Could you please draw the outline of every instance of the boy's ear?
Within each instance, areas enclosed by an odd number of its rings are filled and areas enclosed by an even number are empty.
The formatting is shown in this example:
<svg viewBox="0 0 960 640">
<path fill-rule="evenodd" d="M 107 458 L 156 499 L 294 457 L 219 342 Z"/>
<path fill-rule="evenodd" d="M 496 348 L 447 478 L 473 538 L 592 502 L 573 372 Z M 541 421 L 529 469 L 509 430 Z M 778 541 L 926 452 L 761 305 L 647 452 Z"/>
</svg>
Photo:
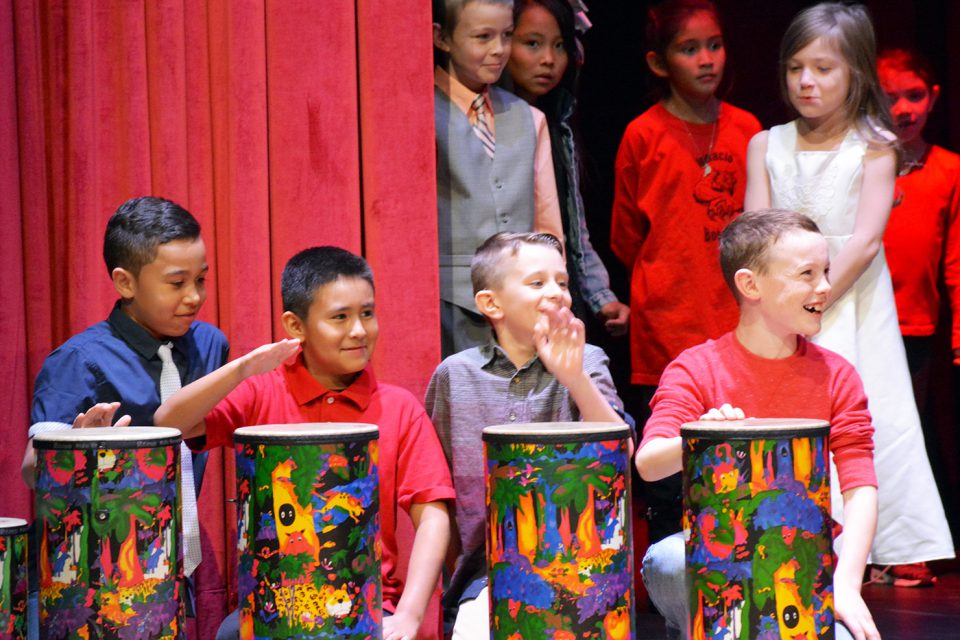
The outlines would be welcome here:
<svg viewBox="0 0 960 640">
<path fill-rule="evenodd" d="M 475 295 L 475 303 L 479 311 L 485 316 L 491 319 L 501 319 L 503 316 L 503 312 L 496 295 L 492 290 L 485 289 L 478 291 Z"/>
<path fill-rule="evenodd" d="M 669 74 L 663 60 L 659 54 L 653 51 L 647 51 L 645 58 L 648 66 L 653 74 L 660 78 L 667 78 Z"/>
<path fill-rule="evenodd" d="M 450 53 L 450 46 L 446 39 L 441 26 L 439 23 L 433 23 L 433 43 L 436 48 L 446 53 Z"/>
<path fill-rule="evenodd" d="M 298 339 L 302 341 L 305 335 L 304 323 L 299 316 L 291 311 L 284 311 L 281 317 L 281 322 L 286 332 L 290 338 Z"/>
<path fill-rule="evenodd" d="M 118 294 L 125 300 L 129 300 L 135 298 L 136 286 L 136 277 L 129 271 L 120 267 L 116 267 L 111 271 L 111 276 L 114 287 Z"/>
<path fill-rule="evenodd" d="M 745 268 L 741 268 L 734 274 L 734 282 L 739 293 L 743 299 L 756 300 L 760 299 L 760 293 L 756 275 L 752 270 Z"/>
</svg>

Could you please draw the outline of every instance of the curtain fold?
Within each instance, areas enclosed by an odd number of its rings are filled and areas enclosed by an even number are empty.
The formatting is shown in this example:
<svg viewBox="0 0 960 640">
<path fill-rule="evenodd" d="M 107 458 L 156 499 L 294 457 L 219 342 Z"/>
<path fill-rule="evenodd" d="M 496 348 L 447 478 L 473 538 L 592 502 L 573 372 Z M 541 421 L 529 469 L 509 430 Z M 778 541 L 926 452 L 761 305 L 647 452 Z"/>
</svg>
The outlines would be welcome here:
<svg viewBox="0 0 960 640">
<path fill-rule="evenodd" d="M 406 387 L 420 397 L 439 358 L 430 5 L 347 0 L 205 0 L 76 1 L 70 0 L 0 0 L 0 149 L 0 283 L 4 302 L 0 316 L 0 381 L 7 394 L 0 431 L 7 446 L 0 448 L 0 479 L 8 488 L 0 516 L 29 517 L 32 497 L 19 479 L 33 381 L 46 355 L 72 335 L 107 316 L 116 297 L 102 261 L 102 237 L 107 218 L 125 199 L 150 193 L 180 202 L 199 219 L 211 269 L 208 299 L 200 317 L 219 326 L 230 338 L 232 358 L 281 336 L 279 278 L 283 264 L 297 251 L 317 244 L 335 244 L 366 255 L 375 269 L 381 338 L 374 365 L 379 379 Z M 229 605 L 235 579 L 235 510 L 228 501 L 235 493 L 232 452 L 212 452 L 200 504 L 205 556 L 198 578 L 199 615 L 191 637 L 211 638 Z"/>
</svg>

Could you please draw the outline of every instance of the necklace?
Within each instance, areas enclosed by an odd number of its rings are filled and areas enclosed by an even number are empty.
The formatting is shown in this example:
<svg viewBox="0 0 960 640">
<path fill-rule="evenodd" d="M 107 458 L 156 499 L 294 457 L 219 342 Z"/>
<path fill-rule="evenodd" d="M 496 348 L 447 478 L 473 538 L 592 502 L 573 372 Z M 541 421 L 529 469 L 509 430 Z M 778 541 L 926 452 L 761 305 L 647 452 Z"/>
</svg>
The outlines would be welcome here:
<svg viewBox="0 0 960 640">
<path fill-rule="evenodd" d="M 710 156 L 715 143 L 719 119 L 719 110 L 714 121 L 709 145 L 705 154 L 700 154 L 700 148 L 693 134 L 686 121 L 680 118 L 685 130 L 689 137 L 696 153 L 695 159 L 705 155 L 706 159 L 703 165 L 703 175 L 707 176 L 711 174 L 712 170 L 710 163 Z"/>
<path fill-rule="evenodd" d="M 904 154 L 904 159 L 898 172 L 898 176 L 906 176 L 915 170 L 922 169 L 925 165 L 925 160 L 927 153 L 928 145 L 924 144 L 919 152 L 914 158 L 910 158 L 908 153 Z"/>
</svg>

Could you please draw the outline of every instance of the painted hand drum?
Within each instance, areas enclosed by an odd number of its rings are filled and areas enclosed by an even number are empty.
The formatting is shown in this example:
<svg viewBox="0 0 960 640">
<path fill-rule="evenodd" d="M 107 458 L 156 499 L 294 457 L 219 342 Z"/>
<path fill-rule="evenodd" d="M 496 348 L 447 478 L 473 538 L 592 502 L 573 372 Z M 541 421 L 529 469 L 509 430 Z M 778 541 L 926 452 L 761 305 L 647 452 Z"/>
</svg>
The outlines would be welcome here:
<svg viewBox="0 0 960 640">
<path fill-rule="evenodd" d="M 492 638 L 562 639 L 611 638 L 634 638 L 631 622 L 634 616 L 632 533 L 630 515 L 630 461 L 628 451 L 629 427 L 617 424 L 576 422 L 494 426 L 484 428 L 488 567 Z"/>
<path fill-rule="evenodd" d="M 22 519 L 0 517 L 0 640 L 27 640 L 28 559 L 27 552 L 29 525 Z"/>
<path fill-rule="evenodd" d="M 37 450 L 36 513 L 39 543 L 40 603 L 41 637 L 48 640 L 108 638 L 125 639 L 184 638 L 181 595 L 182 559 L 179 483 L 179 430 L 159 427 L 104 427 L 51 432 L 38 435 L 33 442 Z"/>
<path fill-rule="evenodd" d="M 830 508 L 829 425 L 823 421 L 750 419 L 742 421 L 703 421 L 683 425 L 683 492 L 690 635 L 691 639 L 810 640 L 833 637 L 833 568 Z"/>
<path fill-rule="evenodd" d="M 340 639 L 381 638 L 382 603 L 379 535 L 378 428 L 372 424 L 318 423 L 245 427 L 235 431 L 239 529 L 238 534 L 240 625 L 240 640 L 292 638 L 303 639 L 335 638 Z"/>
</svg>

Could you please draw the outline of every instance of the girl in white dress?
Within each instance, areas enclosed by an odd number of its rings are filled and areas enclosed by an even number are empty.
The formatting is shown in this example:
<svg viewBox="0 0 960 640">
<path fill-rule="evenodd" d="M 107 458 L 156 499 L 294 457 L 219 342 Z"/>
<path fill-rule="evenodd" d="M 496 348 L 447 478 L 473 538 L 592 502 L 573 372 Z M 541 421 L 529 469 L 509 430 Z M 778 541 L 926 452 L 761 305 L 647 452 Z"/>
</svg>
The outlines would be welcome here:
<svg viewBox="0 0 960 640">
<path fill-rule="evenodd" d="M 883 252 L 882 238 L 892 205 L 898 157 L 892 124 L 875 69 L 875 38 L 866 8 L 825 2 L 799 13 L 788 28 L 780 47 L 781 91 L 799 119 L 757 134 L 748 147 L 748 177 L 745 205 L 746 210 L 770 207 L 798 210 L 814 219 L 829 242 L 831 253 L 830 277 L 832 288 L 817 343 L 843 355 L 855 366 L 863 381 L 875 429 L 875 463 L 879 484 L 879 511 L 877 531 L 871 553 L 874 564 L 901 565 L 955 556 L 950 533 L 925 450 L 897 317 L 891 282 Z M 834 518 L 840 521 L 843 516 L 834 490 Z"/>
</svg>

